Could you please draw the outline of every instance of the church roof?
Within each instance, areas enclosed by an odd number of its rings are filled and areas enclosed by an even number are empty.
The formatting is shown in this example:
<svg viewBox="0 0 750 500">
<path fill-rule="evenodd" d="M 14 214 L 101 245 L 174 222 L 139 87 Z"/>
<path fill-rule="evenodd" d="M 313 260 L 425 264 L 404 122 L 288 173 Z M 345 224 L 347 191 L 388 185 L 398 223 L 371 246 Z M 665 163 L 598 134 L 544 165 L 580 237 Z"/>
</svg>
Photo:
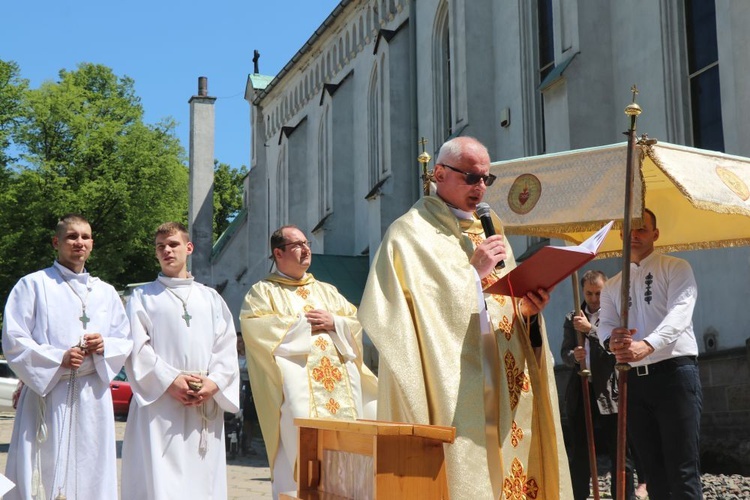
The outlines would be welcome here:
<svg viewBox="0 0 750 500">
<path fill-rule="evenodd" d="M 341 15 L 345 7 L 354 1 L 352 0 L 341 0 L 339 3 L 308 40 L 282 69 L 253 100 L 253 104 L 258 105 L 277 83 L 284 78 L 306 53 L 312 50 L 314 45 L 327 30 L 333 25 L 335 20 Z"/>
<path fill-rule="evenodd" d="M 369 271 L 369 256 L 344 256 L 336 255 L 314 254 L 309 271 L 317 280 L 333 284 L 343 296 L 354 305 L 359 306 Z"/>
</svg>

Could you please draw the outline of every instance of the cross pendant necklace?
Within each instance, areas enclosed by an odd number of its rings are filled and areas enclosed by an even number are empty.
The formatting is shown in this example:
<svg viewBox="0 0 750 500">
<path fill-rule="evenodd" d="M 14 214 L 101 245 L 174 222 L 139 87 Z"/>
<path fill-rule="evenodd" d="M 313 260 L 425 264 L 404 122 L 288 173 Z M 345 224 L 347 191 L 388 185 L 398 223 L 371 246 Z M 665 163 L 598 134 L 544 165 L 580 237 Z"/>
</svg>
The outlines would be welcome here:
<svg viewBox="0 0 750 500">
<path fill-rule="evenodd" d="M 185 305 L 183 305 L 184 313 L 185 314 L 181 317 L 185 320 L 186 324 L 186 326 L 190 326 L 190 324 L 189 322 L 192 317 L 189 314 L 187 310 Z"/>
<path fill-rule="evenodd" d="M 186 326 L 190 327 L 190 321 L 192 318 L 187 310 L 187 303 L 193 288 L 191 284 L 186 298 L 184 299 L 174 291 L 170 288 L 165 285 L 165 289 L 169 292 L 181 302 L 183 309 L 184 314 L 180 317 L 185 320 Z"/>
<path fill-rule="evenodd" d="M 81 322 L 84 330 L 85 330 L 90 320 L 86 313 L 86 309 L 88 294 L 90 290 L 87 284 L 86 287 L 87 290 L 85 298 L 81 297 L 81 296 L 75 289 L 69 281 L 65 278 L 60 270 L 56 266 L 55 269 L 58 273 L 61 278 L 68 286 L 81 303 L 82 309 L 82 315 L 78 318 Z"/>
<path fill-rule="evenodd" d="M 86 327 L 90 319 L 86 314 L 86 308 L 85 304 L 82 304 L 82 316 L 78 318 L 80 320 L 82 324 L 84 329 L 86 329 Z"/>
</svg>

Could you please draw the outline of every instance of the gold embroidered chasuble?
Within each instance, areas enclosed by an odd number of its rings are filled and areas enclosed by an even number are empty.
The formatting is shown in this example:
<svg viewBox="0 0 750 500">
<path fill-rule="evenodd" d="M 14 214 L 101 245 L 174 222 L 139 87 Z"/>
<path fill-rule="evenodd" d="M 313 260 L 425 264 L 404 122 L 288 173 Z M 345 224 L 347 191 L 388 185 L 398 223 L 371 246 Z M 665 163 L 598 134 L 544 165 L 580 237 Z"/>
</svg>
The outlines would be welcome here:
<svg viewBox="0 0 750 500">
<path fill-rule="evenodd" d="M 445 447 L 449 487 L 452 498 L 552 499 L 571 497 L 568 466 L 561 432 L 551 353 L 540 316 L 543 343 L 539 362 L 533 351 L 525 328 L 515 314 L 512 298 L 484 294 L 492 332 L 482 335 L 476 273 L 468 262 L 476 244 L 484 239 L 480 223 L 462 225 L 442 200 L 432 196 L 423 198 L 390 226 L 374 259 L 359 312 L 360 321 L 380 353 L 378 419 L 451 426 L 457 427 L 456 443 Z M 505 273 L 516 266 L 509 245 Z M 500 221 L 495 219 L 495 228 L 501 228 Z"/>
<path fill-rule="evenodd" d="M 283 350 L 308 353 L 305 368 L 308 377 L 309 389 L 309 416 L 331 418 L 371 418 L 375 415 L 357 415 L 357 409 L 376 399 L 377 379 L 362 361 L 362 329 L 356 317 L 356 309 L 332 285 L 318 281 L 309 273 L 298 281 L 273 273 L 252 286 L 246 297 L 240 314 L 241 328 L 246 347 L 250 382 L 272 473 L 279 446 L 280 434 L 280 417 L 283 400 L 283 376 L 274 356 Z M 290 339 L 289 335 L 301 324 L 309 326 L 304 319 L 304 313 L 313 309 L 323 309 L 333 314 L 337 331 Z M 361 401 L 354 401 L 349 374 L 345 366 L 346 362 L 355 363 L 361 386 L 358 390 Z"/>
</svg>

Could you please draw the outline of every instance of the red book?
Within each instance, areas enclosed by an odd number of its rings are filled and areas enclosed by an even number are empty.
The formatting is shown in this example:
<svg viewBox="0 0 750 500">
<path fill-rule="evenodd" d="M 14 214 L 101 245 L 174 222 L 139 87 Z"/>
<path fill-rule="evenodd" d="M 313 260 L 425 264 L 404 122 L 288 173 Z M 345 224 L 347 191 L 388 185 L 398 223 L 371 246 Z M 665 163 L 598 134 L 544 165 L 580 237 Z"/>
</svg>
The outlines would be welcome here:
<svg viewBox="0 0 750 500">
<path fill-rule="evenodd" d="M 536 292 L 539 288 L 548 289 L 565 279 L 595 257 L 599 248 L 604 240 L 614 221 L 611 221 L 578 246 L 545 246 L 524 261 L 502 278 L 485 289 L 485 293 L 519 297 L 525 296 L 530 290 Z"/>
</svg>

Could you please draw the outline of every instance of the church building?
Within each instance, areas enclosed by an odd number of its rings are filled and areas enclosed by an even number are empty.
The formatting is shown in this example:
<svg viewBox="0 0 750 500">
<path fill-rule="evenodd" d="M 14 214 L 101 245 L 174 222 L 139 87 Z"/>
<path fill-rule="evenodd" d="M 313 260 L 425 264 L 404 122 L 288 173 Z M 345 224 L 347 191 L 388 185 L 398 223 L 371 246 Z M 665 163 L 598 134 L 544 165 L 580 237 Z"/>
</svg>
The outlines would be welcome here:
<svg viewBox="0 0 750 500">
<path fill-rule="evenodd" d="M 422 195 L 422 172 L 417 158 L 424 148 L 433 159 L 446 138 L 473 135 L 488 147 L 493 162 L 624 142 L 628 121 L 622 109 L 632 101 L 632 84 L 640 89 L 638 131 L 660 141 L 748 157 L 750 153 L 750 56 L 750 3 L 721 0 L 634 0 L 622 3 L 585 0 L 342 0 L 277 75 L 261 75 L 262 56 L 247 79 L 245 97 L 249 105 L 251 153 L 243 210 L 212 250 L 208 271 L 198 279 L 219 289 L 232 310 L 238 313 L 246 290 L 268 273 L 271 264 L 268 240 L 271 232 L 285 223 L 300 226 L 313 244 L 313 274 L 348 290 L 348 299 L 357 304 L 370 256 L 374 255 L 385 229 Z M 694 320 L 704 387 L 704 435 L 750 437 L 750 308 L 741 305 L 750 294 L 750 248 L 679 252 L 693 266 L 700 290 Z M 564 315 L 573 308 L 570 287 L 559 287 L 545 313 L 552 350 L 558 360 Z M 516 256 L 540 241 L 534 238 L 510 237 Z M 618 258 L 591 263 L 611 276 L 620 270 Z M 586 178 L 581 178 L 580 191 L 570 196 L 586 197 Z"/>
</svg>

